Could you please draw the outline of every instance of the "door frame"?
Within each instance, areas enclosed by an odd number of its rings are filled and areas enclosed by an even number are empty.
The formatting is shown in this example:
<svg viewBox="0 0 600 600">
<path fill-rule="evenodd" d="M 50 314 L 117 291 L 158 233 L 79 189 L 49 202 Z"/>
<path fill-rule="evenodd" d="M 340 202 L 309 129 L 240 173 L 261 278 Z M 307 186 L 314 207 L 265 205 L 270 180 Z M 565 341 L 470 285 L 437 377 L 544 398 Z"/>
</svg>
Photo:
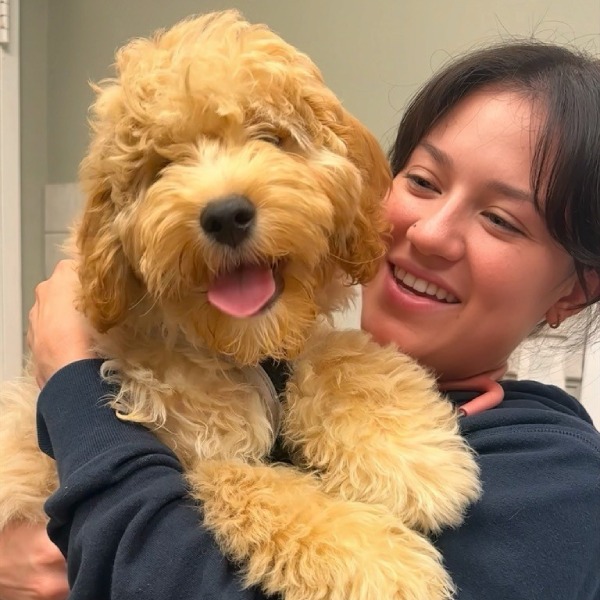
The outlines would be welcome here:
<svg viewBox="0 0 600 600">
<path fill-rule="evenodd" d="M 17 376 L 22 369 L 23 343 L 21 273 L 21 204 L 20 181 L 20 134 L 19 51 L 19 0 L 9 0 L 9 42 L 0 46 L 0 381 Z"/>
</svg>

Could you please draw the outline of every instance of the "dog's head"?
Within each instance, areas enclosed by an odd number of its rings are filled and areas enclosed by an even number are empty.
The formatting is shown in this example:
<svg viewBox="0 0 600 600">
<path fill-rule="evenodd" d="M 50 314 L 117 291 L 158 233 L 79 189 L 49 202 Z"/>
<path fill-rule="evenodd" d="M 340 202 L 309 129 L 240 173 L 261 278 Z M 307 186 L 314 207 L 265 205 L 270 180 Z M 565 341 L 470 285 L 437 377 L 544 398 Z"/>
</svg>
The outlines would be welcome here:
<svg viewBox="0 0 600 600">
<path fill-rule="evenodd" d="M 82 307 L 98 331 L 105 331 L 142 311 L 153 313 L 164 328 L 179 330 L 192 346 L 201 343 L 247 364 L 266 356 L 291 357 L 299 350 L 316 316 L 334 307 L 324 290 L 371 279 L 384 252 L 382 200 L 391 181 L 386 159 L 372 135 L 344 110 L 311 61 L 264 26 L 249 25 L 233 10 L 183 21 L 152 39 L 134 40 L 117 53 L 117 77 L 101 85 L 92 112 L 93 140 L 81 167 L 81 179 L 88 201 L 76 238 L 81 259 Z"/>
</svg>

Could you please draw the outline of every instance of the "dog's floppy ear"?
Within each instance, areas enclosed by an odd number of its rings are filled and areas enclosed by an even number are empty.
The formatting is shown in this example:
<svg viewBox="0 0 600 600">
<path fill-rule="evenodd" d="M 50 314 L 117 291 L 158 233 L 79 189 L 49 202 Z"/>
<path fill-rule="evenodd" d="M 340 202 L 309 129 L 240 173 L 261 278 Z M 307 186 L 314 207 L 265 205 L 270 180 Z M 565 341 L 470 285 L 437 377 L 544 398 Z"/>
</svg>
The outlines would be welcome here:
<svg viewBox="0 0 600 600">
<path fill-rule="evenodd" d="M 139 285 L 126 258 L 120 241 L 114 230 L 115 209 L 108 190 L 98 190 L 97 194 L 88 199 L 86 208 L 77 231 L 77 244 L 79 256 L 79 276 L 81 284 L 80 308 L 97 331 L 105 332 L 124 320 L 130 308 L 139 298 Z"/>
<path fill-rule="evenodd" d="M 111 158 L 111 150 L 115 144 L 114 124 L 104 119 L 96 113 L 96 121 L 93 125 L 95 133 L 89 150 L 80 167 L 80 178 L 86 197 L 86 205 L 80 222 L 75 231 L 79 263 L 78 271 L 81 284 L 80 308 L 98 332 L 105 332 L 123 320 L 131 306 L 140 298 L 140 286 L 126 257 L 116 229 L 116 220 L 119 210 L 113 198 L 113 162 Z M 118 103 L 118 87 L 106 91 L 113 98 L 103 95 L 103 109 L 107 109 L 106 103 L 112 101 Z"/>
<path fill-rule="evenodd" d="M 373 278 L 386 251 L 386 239 L 390 231 L 390 226 L 385 217 L 384 210 L 384 201 L 392 183 L 392 179 L 388 161 L 374 136 L 357 119 L 346 113 L 347 121 L 337 133 L 346 144 L 349 159 L 360 171 L 363 183 L 359 209 L 350 233 L 342 247 L 337 250 L 340 261 L 340 266 L 351 278 L 353 283 L 365 284 Z"/>
</svg>

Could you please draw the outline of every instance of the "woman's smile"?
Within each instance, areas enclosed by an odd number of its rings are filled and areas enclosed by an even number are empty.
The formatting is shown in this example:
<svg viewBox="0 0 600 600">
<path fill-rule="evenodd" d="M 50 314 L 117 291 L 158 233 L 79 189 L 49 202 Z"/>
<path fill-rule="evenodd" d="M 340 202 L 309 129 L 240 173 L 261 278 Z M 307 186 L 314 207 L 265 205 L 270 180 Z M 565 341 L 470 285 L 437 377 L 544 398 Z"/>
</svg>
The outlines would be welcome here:
<svg viewBox="0 0 600 600">
<path fill-rule="evenodd" d="M 456 297 L 445 289 L 432 282 L 419 278 L 402 268 L 391 265 L 393 271 L 393 275 L 399 286 L 409 290 L 419 296 L 425 297 L 445 303 L 454 304 L 460 302 Z"/>
<path fill-rule="evenodd" d="M 410 310 L 427 310 L 444 309 L 460 303 L 457 297 L 447 289 L 447 287 L 432 281 L 430 277 L 415 273 L 388 261 L 385 275 L 387 279 L 386 286 L 388 301 L 392 304 L 397 304 L 399 309 Z"/>
</svg>

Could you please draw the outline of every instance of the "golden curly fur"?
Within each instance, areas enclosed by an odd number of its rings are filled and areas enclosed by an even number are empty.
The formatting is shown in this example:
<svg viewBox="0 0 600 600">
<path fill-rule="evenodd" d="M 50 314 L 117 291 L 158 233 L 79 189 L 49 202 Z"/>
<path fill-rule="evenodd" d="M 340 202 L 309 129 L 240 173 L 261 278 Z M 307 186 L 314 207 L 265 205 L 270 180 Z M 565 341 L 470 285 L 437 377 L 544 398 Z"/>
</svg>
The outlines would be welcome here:
<svg viewBox="0 0 600 600">
<path fill-rule="evenodd" d="M 93 139 L 80 171 L 88 203 L 75 235 L 82 289 L 80 306 L 99 333 L 98 350 L 105 357 L 104 376 L 119 383 L 121 392 L 111 402 L 122 418 L 148 425 L 176 452 L 185 467 L 193 496 L 202 503 L 205 522 L 212 529 L 224 552 L 242 566 L 246 581 L 291 600 L 440 600 L 450 596 L 452 587 L 439 556 L 424 534 L 460 523 L 465 507 L 478 496 L 477 467 L 459 432 L 452 406 L 438 395 L 432 377 L 393 348 L 380 348 L 362 332 L 333 330 L 328 317 L 349 298 L 348 283 L 368 282 L 384 252 L 381 201 L 391 181 L 386 160 L 373 136 L 341 106 L 309 59 L 265 27 L 246 23 L 234 10 L 185 20 L 150 39 L 134 40 L 117 53 L 117 77 L 100 85 L 92 117 Z M 43 520 L 42 503 L 57 483 L 52 463 L 37 450 L 34 431 L 35 391 L 22 384 L 6 386 L 1 397 L 0 463 L 0 527 L 12 519 Z M 272 298 L 254 314 L 240 318 L 214 305 L 207 292 L 217 279 L 258 267 L 278 284 Z M 240 244 L 217 242 L 200 223 L 206 208 L 229 198 L 252 204 L 252 229 Z M 256 381 L 260 361 L 267 357 L 289 361 L 291 371 L 280 417 Z M 266 461 L 278 430 L 296 466 L 268 465 Z"/>
</svg>

